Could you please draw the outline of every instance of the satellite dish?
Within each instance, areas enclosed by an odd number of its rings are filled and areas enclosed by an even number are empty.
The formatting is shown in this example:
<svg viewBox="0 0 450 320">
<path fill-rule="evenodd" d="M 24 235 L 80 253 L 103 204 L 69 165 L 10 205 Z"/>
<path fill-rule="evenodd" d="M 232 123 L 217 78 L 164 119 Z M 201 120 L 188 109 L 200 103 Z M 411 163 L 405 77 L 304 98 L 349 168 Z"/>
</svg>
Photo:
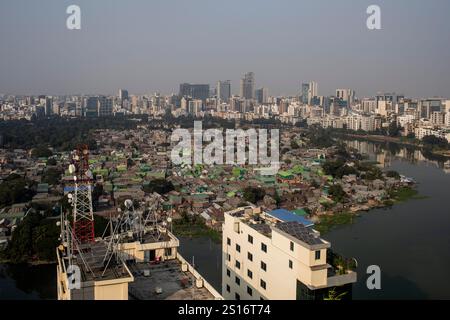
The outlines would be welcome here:
<svg viewBox="0 0 450 320">
<path fill-rule="evenodd" d="M 66 196 L 70 199 L 74 198 L 72 197 L 74 196 L 70 193 Z"/>
<path fill-rule="evenodd" d="M 85 174 L 89 179 L 92 179 L 93 177 L 93 175 L 91 171 L 89 170 L 87 170 Z"/>
<path fill-rule="evenodd" d="M 133 202 L 129 199 L 126 199 L 124 203 L 127 209 L 129 209 L 133 206 Z"/>
<path fill-rule="evenodd" d="M 168 223 L 171 223 L 172 222 L 172 218 L 170 217 L 168 217 L 167 220 Z"/>
<path fill-rule="evenodd" d="M 76 171 L 76 169 L 74 165 L 72 164 L 70 165 L 69 166 L 69 173 L 72 174 Z"/>
</svg>

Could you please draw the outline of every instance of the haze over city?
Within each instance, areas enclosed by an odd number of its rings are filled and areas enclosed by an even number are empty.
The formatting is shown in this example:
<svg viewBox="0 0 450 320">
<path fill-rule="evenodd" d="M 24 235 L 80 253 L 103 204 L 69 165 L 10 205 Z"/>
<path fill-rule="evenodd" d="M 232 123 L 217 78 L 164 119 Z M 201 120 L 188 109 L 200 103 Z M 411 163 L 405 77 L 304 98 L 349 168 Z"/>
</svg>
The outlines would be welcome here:
<svg viewBox="0 0 450 320">
<path fill-rule="evenodd" d="M 177 93 L 181 82 L 215 84 L 218 80 L 231 79 L 233 93 L 239 93 L 239 80 L 244 72 L 255 71 L 256 86 L 269 88 L 271 95 L 294 95 L 299 93 L 302 82 L 312 80 L 320 82 L 320 95 L 333 94 L 336 88 L 345 87 L 354 88 L 358 96 L 372 96 L 378 91 L 392 90 L 413 97 L 449 96 L 450 70 L 448 59 L 450 55 L 448 14 L 450 10 L 450 2 L 444 0 L 420 1 L 260 1 L 218 1 L 196 0 L 142 1 L 138 0 L 124 1 L 110 0 L 107 6 L 101 1 L 59 1 L 55 0 L 31 1 L 17 0 L 0 3 L 0 39 L 2 47 L 0 94 L 112 94 L 119 88 L 128 88 L 130 93 L 145 94 L 158 91 L 164 94 Z M 82 13 L 82 29 L 77 31 L 66 30 L 65 23 L 67 18 L 66 7 L 72 4 L 80 5 Z M 366 26 L 366 7 L 374 3 L 381 7 L 382 29 L 370 31 Z"/>
</svg>

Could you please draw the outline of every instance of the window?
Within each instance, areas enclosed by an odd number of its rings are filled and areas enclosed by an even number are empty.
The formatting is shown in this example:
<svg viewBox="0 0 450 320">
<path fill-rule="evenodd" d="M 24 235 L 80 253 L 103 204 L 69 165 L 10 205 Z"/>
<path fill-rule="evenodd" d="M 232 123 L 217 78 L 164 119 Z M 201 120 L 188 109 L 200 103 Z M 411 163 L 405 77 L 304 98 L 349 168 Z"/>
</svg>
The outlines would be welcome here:
<svg viewBox="0 0 450 320">
<path fill-rule="evenodd" d="M 322 251 L 318 250 L 316 251 L 315 252 L 315 260 L 320 260 L 321 256 L 321 252 Z"/>
<path fill-rule="evenodd" d="M 291 240 L 290 245 L 290 250 L 293 251 L 294 251 L 294 244 Z"/>
<path fill-rule="evenodd" d="M 248 276 L 251 280 L 253 278 L 253 274 L 251 270 L 248 270 L 247 273 Z"/>
<path fill-rule="evenodd" d="M 226 291 L 229 292 L 230 292 L 230 287 L 227 283 L 226 287 Z"/>
<path fill-rule="evenodd" d="M 267 245 L 263 243 L 261 243 L 261 250 L 266 253 L 267 253 Z"/>
<path fill-rule="evenodd" d="M 252 288 L 251 288 L 247 286 L 247 292 L 251 297 L 252 295 Z"/>
<path fill-rule="evenodd" d="M 240 245 L 236 244 L 236 250 L 237 252 L 241 252 L 241 248 Z"/>
<path fill-rule="evenodd" d="M 240 300 L 240 296 L 237 292 L 235 295 L 235 300 Z"/>
<path fill-rule="evenodd" d="M 237 269 L 240 269 L 241 264 L 240 263 L 238 260 L 236 260 L 235 265 Z"/>
<path fill-rule="evenodd" d="M 253 261 L 253 256 L 249 251 L 248 253 L 248 259 L 249 261 Z"/>
<path fill-rule="evenodd" d="M 231 255 L 229 254 L 227 254 L 227 260 L 230 261 L 231 261 Z"/>
<path fill-rule="evenodd" d="M 165 256 L 168 257 L 172 256 L 172 248 L 166 248 L 165 251 Z"/>
<path fill-rule="evenodd" d="M 263 271 L 267 271 L 267 266 L 265 262 L 261 261 L 261 268 Z"/>
<path fill-rule="evenodd" d="M 293 264 L 292 260 L 289 260 L 289 268 L 292 269 L 293 269 Z"/>
<path fill-rule="evenodd" d="M 260 284 L 261 288 L 266 289 L 266 282 L 265 281 L 261 279 L 260 282 Z"/>
<path fill-rule="evenodd" d="M 229 269 L 227 269 L 227 276 L 230 277 L 231 273 Z"/>
<path fill-rule="evenodd" d="M 248 242 L 252 244 L 253 244 L 253 237 L 250 235 L 248 235 Z"/>
<path fill-rule="evenodd" d="M 230 247 L 231 243 L 231 239 L 229 238 L 227 238 L 227 245 L 229 245 Z"/>
<path fill-rule="evenodd" d="M 240 285 L 240 278 L 239 277 L 235 277 L 235 283 L 238 285 Z"/>
</svg>

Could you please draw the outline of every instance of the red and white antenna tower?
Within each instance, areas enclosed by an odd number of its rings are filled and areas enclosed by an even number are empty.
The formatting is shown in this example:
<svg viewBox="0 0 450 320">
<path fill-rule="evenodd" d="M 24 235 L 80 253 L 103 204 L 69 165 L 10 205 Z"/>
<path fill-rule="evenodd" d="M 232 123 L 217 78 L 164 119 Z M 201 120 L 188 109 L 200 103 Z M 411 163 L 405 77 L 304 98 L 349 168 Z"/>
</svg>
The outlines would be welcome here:
<svg viewBox="0 0 450 320">
<path fill-rule="evenodd" d="M 73 210 L 73 236 L 78 244 L 84 244 L 93 243 L 95 238 L 94 233 L 94 220 L 92 200 L 92 187 L 93 177 L 92 173 L 89 169 L 89 150 L 87 145 L 79 145 L 72 158 L 72 163 L 69 167 L 69 171 L 73 176 L 74 181 Z"/>
</svg>

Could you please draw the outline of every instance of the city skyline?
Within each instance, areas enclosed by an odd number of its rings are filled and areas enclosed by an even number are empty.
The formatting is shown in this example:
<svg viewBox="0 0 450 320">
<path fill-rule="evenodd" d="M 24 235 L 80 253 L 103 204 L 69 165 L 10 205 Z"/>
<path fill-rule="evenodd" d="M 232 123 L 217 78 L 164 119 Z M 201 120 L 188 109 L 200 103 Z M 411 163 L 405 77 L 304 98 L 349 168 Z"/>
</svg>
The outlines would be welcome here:
<svg viewBox="0 0 450 320">
<path fill-rule="evenodd" d="M 450 27 L 444 23 L 450 8 L 448 1 L 377 1 L 382 13 L 382 30 L 371 31 L 366 28 L 366 8 L 372 1 L 359 1 L 357 5 L 349 1 L 281 1 L 274 3 L 263 1 L 212 3 L 201 1 L 187 4 L 180 1 L 146 2 L 136 0 L 123 3 L 112 1 L 107 6 L 82 0 L 77 3 L 82 9 L 82 30 L 70 31 L 65 28 L 65 10 L 70 2 L 48 0 L 35 3 L 19 0 L 0 4 L 0 37 L 3 47 L 0 82 L 0 93 L 31 95 L 44 94 L 59 95 L 113 93 L 119 88 L 128 88 L 132 93 L 142 94 L 160 91 L 166 94 L 177 91 L 177 87 L 181 82 L 215 84 L 222 79 L 231 79 L 233 95 L 239 93 L 239 80 L 247 70 L 255 73 L 255 87 L 268 87 L 272 95 L 292 95 L 300 92 L 302 82 L 313 80 L 319 83 L 321 95 L 332 95 L 337 88 L 352 88 L 358 96 L 371 96 L 380 91 L 397 91 L 409 96 L 420 97 L 449 96 L 450 71 L 447 59 L 450 54 L 450 46 L 444 41 L 450 33 Z M 228 37 L 216 37 L 226 33 Z"/>
</svg>

